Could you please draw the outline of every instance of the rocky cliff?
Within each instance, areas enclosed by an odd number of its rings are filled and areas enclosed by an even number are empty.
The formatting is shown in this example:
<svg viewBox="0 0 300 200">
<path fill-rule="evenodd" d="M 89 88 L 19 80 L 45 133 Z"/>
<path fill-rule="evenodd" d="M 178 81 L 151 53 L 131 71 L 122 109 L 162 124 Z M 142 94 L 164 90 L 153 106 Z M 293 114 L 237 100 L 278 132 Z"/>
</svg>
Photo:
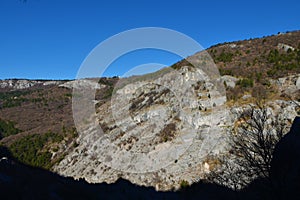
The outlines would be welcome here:
<svg viewBox="0 0 300 200">
<path fill-rule="evenodd" d="M 127 81 L 125 85 L 123 79 L 117 82 L 110 101 L 95 101 L 96 117 L 81 118 L 77 126 L 81 131 L 76 142 L 78 146 L 71 151 L 54 169 L 58 173 L 67 176 L 71 176 L 77 179 L 82 178 L 92 183 L 106 182 L 113 183 L 121 177 L 139 185 L 152 186 L 159 190 L 169 190 L 173 188 L 179 188 L 184 181 L 190 184 L 201 180 L 209 173 L 217 169 L 221 164 L 219 158 L 225 155 L 232 159 L 229 153 L 229 136 L 233 133 L 240 119 L 240 114 L 258 99 L 247 93 L 233 105 L 226 98 L 225 87 L 218 84 L 223 83 L 234 89 L 238 79 L 227 75 L 221 77 L 218 73 L 207 72 L 203 66 L 199 65 L 201 54 L 197 54 L 187 59 L 192 62 L 198 60 L 194 64 L 202 67 L 192 67 L 188 65 L 184 65 L 179 68 L 157 72 L 158 76 L 152 74 L 150 79 L 146 76 L 133 81 Z M 297 114 L 298 104 L 296 100 L 280 98 L 284 94 L 294 97 L 298 90 L 297 83 L 300 75 L 291 75 L 283 78 L 269 80 L 276 89 L 276 96 L 267 98 L 264 106 L 268 107 L 269 117 L 280 115 L 283 121 L 289 126 L 292 121 Z M 81 80 L 75 84 L 78 90 L 80 83 L 84 93 L 91 88 L 104 88 L 109 86 L 101 84 L 92 87 Z M 82 110 L 86 111 L 87 107 L 83 105 Z"/>
</svg>

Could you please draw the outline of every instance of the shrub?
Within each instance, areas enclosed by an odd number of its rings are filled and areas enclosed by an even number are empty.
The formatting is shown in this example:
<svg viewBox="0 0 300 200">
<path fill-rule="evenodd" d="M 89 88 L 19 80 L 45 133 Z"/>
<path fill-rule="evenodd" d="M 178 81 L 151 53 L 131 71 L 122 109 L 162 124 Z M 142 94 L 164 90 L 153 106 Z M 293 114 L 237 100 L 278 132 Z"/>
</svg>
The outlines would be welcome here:
<svg viewBox="0 0 300 200">
<path fill-rule="evenodd" d="M 222 52 L 219 56 L 217 56 L 215 60 L 218 62 L 222 62 L 226 63 L 227 62 L 231 62 L 234 55 L 231 53 Z"/>
<path fill-rule="evenodd" d="M 263 73 L 259 72 L 255 74 L 256 76 L 256 80 L 259 81 L 262 79 L 262 74 Z"/>
<path fill-rule="evenodd" d="M 239 82 L 238 80 L 237 85 L 239 85 L 244 88 L 251 87 L 253 87 L 254 83 L 253 79 L 247 78 L 242 78 L 244 79 L 239 79 Z"/>
<path fill-rule="evenodd" d="M 229 69 L 225 69 L 221 68 L 219 70 L 221 76 L 228 75 L 233 76 L 233 71 Z"/>
<path fill-rule="evenodd" d="M 244 91 L 239 87 L 234 87 L 236 88 L 228 88 L 226 93 L 227 99 L 227 100 L 231 100 L 236 101 L 240 98 Z"/>
<path fill-rule="evenodd" d="M 20 132 L 20 130 L 16 128 L 15 127 L 15 123 L 11 122 L 12 121 L 7 121 L 0 119 L 0 139 L 1 139 L 10 135 L 14 135 Z"/>
<path fill-rule="evenodd" d="M 260 101 L 266 99 L 268 95 L 267 92 L 266 88 L 264 86 L 260 85 L 256 86 L 255 86 L 252 91 L 252 96 L 258 100 Z"/>
<path fill-rule="evenodd" d="M 185 180 L 181 180 L 180 185 L 181 190 L 182 189 L 188 187 L 189 186 L 189 182 Z"/>
</svg>

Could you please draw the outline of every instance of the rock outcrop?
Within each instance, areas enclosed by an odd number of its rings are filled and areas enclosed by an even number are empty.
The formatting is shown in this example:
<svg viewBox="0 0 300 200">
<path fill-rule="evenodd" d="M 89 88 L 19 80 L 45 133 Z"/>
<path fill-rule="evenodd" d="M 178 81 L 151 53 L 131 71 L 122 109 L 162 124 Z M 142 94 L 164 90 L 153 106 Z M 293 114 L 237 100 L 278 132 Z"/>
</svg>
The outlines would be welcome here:
<svg viewBox="0 0 300 200">
<path fill-rule="evenodd" d="M 55 167 L 55 171 L 63 175 L 78 178 L 84 178 L 91 183 L 106 182 L 111 183 L 122 177 L 140 185 L 153 186 L 160 190 L 168 190 L 172 188 L 178 188 L 183 180 L 192 183 L 202 178 L 207 168 L 206 160 L 209 155 L 216 155 L 226 150 L 227 133 L 226 128 L 231 125 L 227 113 L 225 92 L 219 90 L 209 75 L 200 69 L 191 69 L 187 65 L 178 70 L 173 70 L 154 79 L 134 82 L 126 85 L 116 90 L 111 101 L 104 104 L 97 108 L 98 119 L 92 119 L 88 122 L 79 124 L 82 131 L 77 140 L 78 146 L 71 152 Z M 99 124 L 102 129 L 102 134 L 97 131 Z"/>
</svg>

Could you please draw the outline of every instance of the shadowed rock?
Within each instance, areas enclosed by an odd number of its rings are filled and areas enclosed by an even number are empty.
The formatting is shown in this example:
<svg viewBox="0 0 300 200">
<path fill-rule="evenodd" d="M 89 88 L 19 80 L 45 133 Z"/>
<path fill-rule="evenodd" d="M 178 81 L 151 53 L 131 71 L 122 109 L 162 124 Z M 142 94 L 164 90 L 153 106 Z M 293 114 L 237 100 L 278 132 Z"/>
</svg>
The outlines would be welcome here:
<svg viewBox="0 0 300 200">
<path fill-rule="evenodd" d="M 276 193 L 277 198 L 282 199 L 294 199 L 294 197 L 300 198 L 300 117 L 296 117 L 291 128 L 290 132 L 285 135 L 277 144 L 273 154 L 273 158 L 271 164 L 271 173 L 270 177 L 274 188 L 273 188 Z"/>
</svg>

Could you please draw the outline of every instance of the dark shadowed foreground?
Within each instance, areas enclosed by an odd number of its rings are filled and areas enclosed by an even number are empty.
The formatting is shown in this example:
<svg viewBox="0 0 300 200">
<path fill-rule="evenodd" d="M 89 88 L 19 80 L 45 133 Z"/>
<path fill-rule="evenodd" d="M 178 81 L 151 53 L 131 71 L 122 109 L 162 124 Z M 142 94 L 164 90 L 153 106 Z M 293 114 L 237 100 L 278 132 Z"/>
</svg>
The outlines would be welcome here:
<svg viewBox="0 0 300 200">
<path fill-rule="evenodd" d="M 115 184 L 89 184 L 83 180 L 77 181 L 71 178 L 66 178 L 45 170 L 31 167 L 18 163 L 10 154 L 6 148 L 1 147 L 0 152 L 0 195 L 1 199 L 296 199 L 300 199 L 300 119 L 297 116 L 291 129 L 276 146 L 272 162 L 270 178 L 264 179 L 254 180 L 248 187 L 241 191 L 237 192 L 227 188 L 217 185 L 199 182 L 175 192 L 157 192 L 154 188 L 137 186 L 125 180 L 120 179 Z"/>
</svg>

